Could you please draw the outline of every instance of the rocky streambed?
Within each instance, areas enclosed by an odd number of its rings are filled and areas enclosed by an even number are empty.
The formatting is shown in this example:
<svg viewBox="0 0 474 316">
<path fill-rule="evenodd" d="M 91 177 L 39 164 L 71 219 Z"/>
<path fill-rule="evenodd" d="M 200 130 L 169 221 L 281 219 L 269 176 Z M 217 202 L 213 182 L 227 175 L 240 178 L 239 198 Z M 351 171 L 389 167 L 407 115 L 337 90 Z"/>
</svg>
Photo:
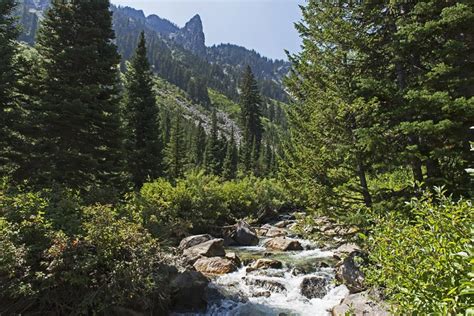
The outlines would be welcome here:
<svg viewBox="0 0 474 316">
<path fill-rule="evenodd" d="M 300 238 L 290 229 L 295 222 L 287 219 L 253 228 L 244 222 L 240 222 L 223 234 L 222 238 L 215 238 L 210 235 L 191 236 L 183 240 L 179 247 L 189 265 L 196 271 L 188 281 L 188 300 L 183 292 L 184 306 L 178 306 L 173 315 L 297 315 L 343 315 L 349 310 L 361 315 L 388 315 L 385 310 L 373 302 L 367 293 L 363 292 L 362 282 L 363 276 L 351 259 L 358 250 L 355 245 L 347 244 L 335 249 L 321 249 L 311 242 Z M 336 278 L 340 281 L 347 281 L 348 285 L 337 285 Z M 193 287 L 193 282 L 199 284 Z"/>
</svg>

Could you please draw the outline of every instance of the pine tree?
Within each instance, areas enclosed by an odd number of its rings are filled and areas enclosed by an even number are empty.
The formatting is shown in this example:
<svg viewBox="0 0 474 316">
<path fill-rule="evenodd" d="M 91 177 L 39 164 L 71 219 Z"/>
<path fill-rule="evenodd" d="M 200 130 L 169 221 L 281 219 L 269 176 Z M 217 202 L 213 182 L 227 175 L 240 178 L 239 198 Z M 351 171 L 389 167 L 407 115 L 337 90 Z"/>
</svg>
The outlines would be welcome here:
<svg viewBox="0 0 474 316">
<path fill-rule="evenodd" d="M 236 144 L 234 133 L 234 129 L 232 127 L 230 138 L 230 140 L 227 146 L 227 150 L 225 158 L 223 165 L 223 171 L 222 175 L 224 179 L 229 180 L 235 179 L 236 175 L 237 175 L 238 163 L 238 150 Z"/>
<path fill-rule="evenodd" d="M 354 6 L 347 6 L 342 3 L 324 2 L 310 2 L 303 10 L 304 22 L 298 24 L 297 28 L 304 40 L 303 52 L 290 58 L 294 66 L 291 78 L 287 83 L 298 104 L 290 112 L 292 127 L 292 144 L 285 150 L 288 161 L 287 169 L 287 177 L 299 183 L 301 189 L 310 190 L 314 205 L 321 208 L 346 210 L 354 205 L 364 204 L 369 207 L 372 205 L 372 195 L 368 188 L 367 177 L 368 170 L 378 156 L 375 147 L 378 135 L 383 135 L 379 128 L 384 122 L 379 114 L 379 104 L 376 100 L 359 96 L 358 85 L 363 68 L 354 47 L 358 41 L 365 41 L 363 26 L 354 22 Z"/>
<path fill-rule="evenodd" d="M 42 58 L 45 77 L 43 84 L 44 93 L 41 101 L 42 113 L 42 134 L 38 140 L 42 147 L 44 160 L 39 171 L 44 181 L 61 183 L 74 188 L 85 188 L 91 185 L 107 184 L 116 186 L 120 185 L 123 168 L 123 135 L 121 128 L 119 105 L 119 85 L 118 68 L 120 57 L 113 42 L 112 18 L 108 0 L 86 1 L 72 0 L 67 2 L 58 0 L 53 2 L 40 29 L 38 39 L 38 50 Z"/>
<path fill-rule="evenodd" d="M 13 92 L 16 80 L 16 76 L 14 66 L 14 58 L 16 50 L 16 45 L 15 41 L 19 32 L 15 25 L 15 20 L 13 17 L 13 11 L 15 7 L 15 0 L 5 0 L 0 2 L 0 54 L 1 58 L 0 67 L 0 177 L 10 173 L 15 164 L 15 160 L 19 157 L 15 151 L 19 141 L 18 132 L 18 110 L 15 105 L 13 97 Z"/>
<path fill-rule="evenodd" d="M 138 189 L 148 178 L 155 179 L 161 175 L 162 151 L 162 136 L 159 130 L 159 115 L 154 92 L 153 91 L 153 77 L 147 57 L 146 41 L 144 32 L 142 32 L 139 41 L 135 56 L 131 60 L 127 74 L 126 97 L 126 105 L 128 137 L 128 163 L 133 182 Z"/>
<path fill-rule="evenodd" d="M 215 110 L 212 112 L 211 123 L 211 131 L 206 145 L 205 154 L 205 167 L 207 172 L 213 174 L 218 175 L 220 170 L 219 155 L 219 142 L 218 135 L 217 114 Z"/>
<path fill-rule="evenodd" d="M 199 123 L 195 136 L 193 143 L 194 148 L 193 153 L 193 159 L 195 166 L 195 167 L 200 168 L 203 166 L 204 162 L 204 156 L 206 145 L 206 134 L 204 129 L 201 123 Z"/>
<path fill-rule="evenodd" d="M 263 128 L 261 120 L 261 99 L 257 83 L 250 67 L 248 65 L 242 77 L 240 98 L 241 106 L 241 120 L 243 127 L 243 157 L 241 158 L 247 171 L 250 171 L 255 164 L 252 160 L 259 156 L 263 132 Z"/>
<path fill-rule="evenodd" d="M 170 180 L 175 180 L 182 177 L 184 173 L 184 168 L 186 164 L 186 154 L 185 137 L 181 115 L 178 113 L 176 113 L 175 119 L 172 124 L 170 136 L 170 141 L 167 145 L 165 151 L 165 155 L 164 159 L 166 167 L 167 175 Z"/>
</svg>

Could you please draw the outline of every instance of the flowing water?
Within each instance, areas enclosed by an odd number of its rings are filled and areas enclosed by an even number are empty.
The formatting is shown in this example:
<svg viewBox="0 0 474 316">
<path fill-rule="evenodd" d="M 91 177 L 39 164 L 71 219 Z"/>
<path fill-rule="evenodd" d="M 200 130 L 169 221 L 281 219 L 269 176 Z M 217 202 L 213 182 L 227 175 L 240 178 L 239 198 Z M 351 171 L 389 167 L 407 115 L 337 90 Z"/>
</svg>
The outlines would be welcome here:
<svg viewBox="0 0 474 316">
<path fill-rule="evenodd" d="M 192 315 L 224 315 L 228 316 L 239 315 L 257 316 L 262 315 L 290 316 L 295 315 L 307 316 L 330 315 L 330 310 L 342 300 L 348 293 L 348 289 L 344 286 L 334 286 L 333 252 L 323 251 L 314 247 L 310 242 L 298 239 L 306 250 L 290 252 L 269 252 L 262 246 L 265 240 L 260 240 L 260 246 L 250 247 L 229 247 L 226 252 L 234 252 L 241 258 L 244 263 L 260 258 L 276 259 L 283 263 L 283 267 L 279 269 L 269 269 L 246 272 L 246 266 L 235 272 L 214 278 L 209 286 L 210 290 L 220 294 L 210 301 L 206 312 Z M 327 294 L 320 298 L 309 299 L 302 294 L 301 287 L 303 280 L 309 277 L 323 277 L 328 281 L 326 287 Z"/>
</svg>

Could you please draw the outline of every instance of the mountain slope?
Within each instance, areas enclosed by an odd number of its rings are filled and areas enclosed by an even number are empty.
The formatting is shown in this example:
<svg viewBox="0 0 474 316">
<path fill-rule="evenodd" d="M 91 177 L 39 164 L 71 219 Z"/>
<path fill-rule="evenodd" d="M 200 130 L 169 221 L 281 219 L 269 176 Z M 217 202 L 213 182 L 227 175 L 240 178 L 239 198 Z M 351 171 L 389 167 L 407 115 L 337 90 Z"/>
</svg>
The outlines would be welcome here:
<svg viewBox="0 0 474 316">
<path fill-rule="evenodd" d="M 206 85 L 224 94 L 234 100 L 238 97 L 238 81 L 242 71 L 242 67 L 248 64 L 252 67 L 259 82 L 263 96 L 284 101 L 288 98 L 282 87 L 282 79 L 289 71 L 289 63 L 281 60 L 274 61 L 261 56 L 256 52 L 236 45 L 226 44 L 210 47 L 205 47 L 205 37 L 200 16 L 196 15 L 182 28 L 167 20 L 155 15 L 146 16 L 142 11 L 127 7 L 121 7 L 111 6 L 114 16 L 114 29 L 116 33 L 118 48 L 124 60 L 129 60 L 137 43 L 138 34 L 144 29 L 147 35 L 151 61 L 158 75 L 187 91 L 193 92 L 202 103 L 209 103 L 208 97 L 204 91 Z M 22 0 L 18 9 L 18 14 L 24 30 L 20 40 L 33 44 L 35 32 L 42 17 L 49 4 L 49 0 Z"/>
</svg>

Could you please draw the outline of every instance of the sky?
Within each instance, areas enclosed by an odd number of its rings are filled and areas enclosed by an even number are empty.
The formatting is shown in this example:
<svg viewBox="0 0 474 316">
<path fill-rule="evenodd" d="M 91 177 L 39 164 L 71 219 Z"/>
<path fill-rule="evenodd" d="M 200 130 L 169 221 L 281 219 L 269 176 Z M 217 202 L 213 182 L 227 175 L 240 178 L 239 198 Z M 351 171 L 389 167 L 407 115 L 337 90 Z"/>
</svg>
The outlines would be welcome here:
<svg viewBox="0 0 474 316">
<path fill-rule="evenodd" d="M 230 43 L 240 45 L 250 49 L 254 49 L 264 56 L 276 59 L 287 59 L 284 50 L 294 53 L 300 50 L 300 40 L 298 34 L 294 28 L 294 23 L 301 19 L 301 14 L 298 4 L 304 4 L 306 0 L 110 0 L 113 4 L 132 7 L 143 10 L 146 15 L 154 14 L 167 19 L 181 27 L 196 14 L 200 14 L 203 24 L 207 46 L 223 43 Z"/>
</svg>

